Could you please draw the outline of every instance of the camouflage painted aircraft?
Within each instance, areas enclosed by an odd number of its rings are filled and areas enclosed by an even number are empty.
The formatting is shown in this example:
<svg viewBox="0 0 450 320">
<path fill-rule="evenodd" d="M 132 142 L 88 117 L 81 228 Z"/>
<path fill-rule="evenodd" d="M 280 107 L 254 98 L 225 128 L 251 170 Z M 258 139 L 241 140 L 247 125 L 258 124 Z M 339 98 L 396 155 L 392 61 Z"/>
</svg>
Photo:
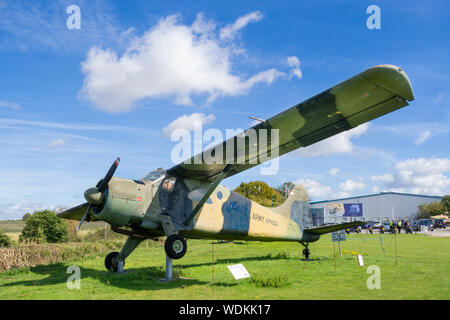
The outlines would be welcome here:
<svg viewBox="0 0 450 320">
<path fill-rule="evenodd" d="M 178 259 L 184 256 L 187 249 L 186 238 L 273 241 L 296 241 L 304 246 L 303 255 L 309 256 L 308 244 L 318 240 L 321 235 L 362 224 L 362 221 L 316 227 L 312 225 L 308 196 L 304 188 L 298 184 L 291 190 L 287 201 L 278 207 L 270 208 L 262 206 L 220 185 L 221 180 L 269 160 L 261 156 L 260 150 L 264 149 L 271 153 L 277 148 L 279 156 L 301 147 L 305 147 L 408 105 L 414 98 L 410 82 L 403 69 L 392 65 L 380 65 L 371 68 L 333 87 L 266 120 L 202 153 L 167 170 L 159 169 L 138 180 L 112 177 L 119 163 L 118 157 L 104 178 L 99 181 L 95 188 L 89 188 L 84 194 L 87 202 L 58 214 L 61 218 L 81 220 L 77 230 L 84 221 L 105 221 L 111 225 L 112 230 L 128 236 L 121 253 L 113 252 L 106 256 L 105 265 L 108 270 L 117 271 L 120 262 L 122 267 L 125 260 L 142 240 L 166 236 L 165 251 L 170 258 Z M 250 129 L 271 131 L 278 128 L 278 142 L 257 138 L 258 148 L 252 148 L 246 134 Z M 206 162 L 205 157 L 213 155 L 220 148 L 223 161 Z M 244 147 L 237 141 L 244 136 Z"/>
</svg>

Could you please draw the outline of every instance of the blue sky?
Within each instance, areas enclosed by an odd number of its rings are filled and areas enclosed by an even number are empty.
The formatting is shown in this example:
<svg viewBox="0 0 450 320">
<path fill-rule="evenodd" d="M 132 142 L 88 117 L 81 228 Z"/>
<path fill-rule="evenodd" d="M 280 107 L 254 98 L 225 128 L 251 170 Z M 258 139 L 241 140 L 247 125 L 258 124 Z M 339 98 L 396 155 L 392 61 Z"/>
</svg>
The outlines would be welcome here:
<svg viewBox="0 0 450 320">
<path fill-rule="evenodd" d="M 162 130 L 171 126 L 189 127 L 188 119 L 205 119 L 204 128 L 233 129 L 249 127 L 253 122 L 248 116 L 267 118 L 372 66 L 386 63 L 401 66 L 410 78 L 415 96 L 411 105 L 319 144 L 281 157 L 279 173 L 273 176 L 261 176 L 258 167 L 223 181 L 227 187 L 233 188 L 243 181 L 261 179 L 275 186 L 289 180 L 304 183 L 313 201 L 388 190 L 439 195 L 450 193 L 449 121 L 450 117 L 450 39 L 449 4 L 445 1 L 285 1 L 278 3 L 271 1 L 102 1 L 0 1 L 0 219 L 21 218 L 26 212 L 44 208 L 67 207 L 84 202 L 83 192 L 103 176 L 116 156 L 122 160 L 115 176 L 137 178 L 158 167 L 173 167 L 169 154 L 176 144 Z M 369 30 L 366 25 L 368 6 L 377 4 L 381 11 L 381 30 Z M 68 29 L 66 8 L 77 4 L 81 13 L 81 29 Z M 288 64 L 288 57 L 296 57 L 300 64 Z"/>
</svg>

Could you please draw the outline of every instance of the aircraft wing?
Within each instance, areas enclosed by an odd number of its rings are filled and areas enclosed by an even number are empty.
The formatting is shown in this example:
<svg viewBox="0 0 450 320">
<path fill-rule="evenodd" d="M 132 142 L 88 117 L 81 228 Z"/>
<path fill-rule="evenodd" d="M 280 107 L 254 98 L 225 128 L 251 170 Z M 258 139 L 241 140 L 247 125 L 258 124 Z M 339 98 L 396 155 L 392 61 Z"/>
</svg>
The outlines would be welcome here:
<svg viewBox="0 0 450 320">
<path fill-rule="evenodd" d="M 57 216 L 61 218 L 73 220 L 81 220 L 86 211 L 88 207 L 88 203 L 87 202 L 85 203 L 58 213 Z M 90 214 L 91 219 L 89 220 L 91 221 L 95 221 L 95 216 L 92 214 Z"/>
<path fill-rule="evenodd" d="M 313 97 L 290 108 L 246 130 L 243 134 L 249 134 L 250 129 L 267 129 L 267 133 L 274 129 L 279 129 L 278 157 L 301 147 L 305 147 L 347 130 L 408 105 L 408 102 L 414 99 L 410 82 L 406 74 L 401 68 L 391 65 L 380 65 L 371 68 Z M 258 138 L 257 143 L 252 144 L 247 141 L 243 147 L 238 145 L 237 138 L 243 135 L 237 135 L 169 169 L 168 173 L 181 177 L 211 182 L 220 174 L 231 158 L 232 166 L 224 178 L 226 178 L 269 160 L 260 156 L 266 149 L 269 153 L 277 147 L 275 140 L 272 144 L 269 133 L 266 144 Z M 212 162 L 205 160 L 205 156 L 215 155 L 218 150 L 222 150 L 221 157 L 223 161 Z M 227 146 L 232 144 L 233 148 L 227 150 Z"/>
<path fill-rule="evenodd" d="M 339 224 L 331 225 L 320 227 L 304 229 L 303 232 L 307 232 L 311 234 L 317 235 L 321 235 L 341 230 L 358 226 L 363 225 L 366 223 L 361 221 L 355 221 L 357 222 L 352 222 Z"/>
</svg>

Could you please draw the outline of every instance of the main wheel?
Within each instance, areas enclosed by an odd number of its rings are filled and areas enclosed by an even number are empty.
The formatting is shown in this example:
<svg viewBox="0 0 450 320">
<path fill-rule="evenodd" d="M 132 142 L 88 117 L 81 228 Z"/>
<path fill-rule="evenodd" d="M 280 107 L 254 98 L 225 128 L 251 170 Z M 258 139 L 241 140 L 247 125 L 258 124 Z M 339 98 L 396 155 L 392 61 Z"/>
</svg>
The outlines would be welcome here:
<svg viewBox="0 0 450 320">
<path fill-rule="evenodd" d="M 117 252 L 112 252 L 108 254 L 105 259 L 105 267 L 110 271 L 117 272 L 118 270 L 119 253 Z M 123 261 L 123 264 L 125 264 L 125 261 Z"/>
<path fill-rule="evenodd" d="M 182 237 L 178 235 L 172 235 L 168 237 L 167 238 L 164 245 L 165 249 L 166 255 L 173 259 L 178 259 L 182 258 L 185 254 L 187 250 L 187 247 L 186 240 Z"/>
</svg>

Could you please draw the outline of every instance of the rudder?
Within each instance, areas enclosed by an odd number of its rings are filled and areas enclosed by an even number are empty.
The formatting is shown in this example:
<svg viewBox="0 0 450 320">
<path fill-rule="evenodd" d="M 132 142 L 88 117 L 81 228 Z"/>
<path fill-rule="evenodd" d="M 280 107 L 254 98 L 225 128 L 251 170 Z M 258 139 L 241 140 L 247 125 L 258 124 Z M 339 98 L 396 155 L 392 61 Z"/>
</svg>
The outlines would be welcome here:
<svg viewBox="0 0 450 320">
<path fill-rule="evenodd" d="M 304 186 L 300 184 L 296 184 L 293 189 L 289 192 L 289 196 L 287 200 L 282 204 L 278 207 L 272 208 L 273 211 L 286 217 L 290 217 L 291 215 L 291 208 L 293 203 L 297 201 L 307 204 L 307 210 L 309 215 L 310 215 L 309 210 L 310 212 L 309 205 L 309 199 L 308 195 Z"/>
</svg>

